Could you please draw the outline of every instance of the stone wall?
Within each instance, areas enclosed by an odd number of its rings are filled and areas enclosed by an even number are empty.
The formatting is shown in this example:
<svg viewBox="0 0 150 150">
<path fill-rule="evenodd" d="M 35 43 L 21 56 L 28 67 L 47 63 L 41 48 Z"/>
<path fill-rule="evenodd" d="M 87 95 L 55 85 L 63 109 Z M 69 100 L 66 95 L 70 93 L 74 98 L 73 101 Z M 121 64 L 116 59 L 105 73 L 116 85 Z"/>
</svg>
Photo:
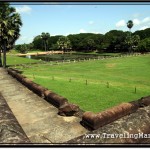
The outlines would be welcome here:
<svg viewBox="0 0 150 150">
<path fill-rule="evenodd" d="M 81 112 L 79 108 L 80 107 L 74 104 L 69 103 L 67 98 L 65 98 L 46 88 L 38 84 L 27 78 L 21 74 L 20 75 L 19 71 L 12 69 L 7 69 L 8 74 L 9 74 L 13 77 L 17 79 L 18 81 L 24 85 L 29 89 L 38 95 L 43 98 L 51 104 L 58 108 L 59 110 L 58 114 L 66 116 L 69 116 L 80 113 Z"/>
<path fill-rule="evenodd" d="M 146 143 L 146 144 L 150 144 L 150 106 L 146 106 L 138 109 L 134 113 L 125 116 L 104 126 L 92 131 L 90 131 L 86 134 L 71 140 L 66 143 L 74 145 L 80 144 L 79 145 L 85 144 L 89 145 L 98 144 L 100 145 L 111 144 L 112 146 L 116 144 L 122 144 L 128 146 L 129 146 L 133 144 L 138 144 L 138 146 L 141 146 Z"/>
<path fill-rule="evenodd" d="M 123 103 L 119 105 L 106 110 L 105 111 L 94 114 L 93 112 L 85 112 L 83 115 L 82 120 L 82 124 L 89 127 L 93 129 L 97 129 L 101 127 L 118 119 L 127 115 L 131 115 L 129 114 L 136 112 L 139 108 L 150 105 L 150 96 L 146 96 L 148 97 L 141 97 L 143 98 L 136 100 L 138 101 L 133 101 L 129 103 Z"/>
</svg>

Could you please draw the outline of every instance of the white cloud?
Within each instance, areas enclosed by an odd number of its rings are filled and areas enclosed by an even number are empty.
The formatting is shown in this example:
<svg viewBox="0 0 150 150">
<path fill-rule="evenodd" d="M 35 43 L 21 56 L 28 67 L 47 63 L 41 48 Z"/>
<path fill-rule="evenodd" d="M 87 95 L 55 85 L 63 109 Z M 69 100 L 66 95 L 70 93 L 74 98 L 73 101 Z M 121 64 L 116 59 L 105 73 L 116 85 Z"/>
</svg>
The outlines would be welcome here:
<svg viewBox="0 0 150 150">
<path fill-rule="evenodd" d="M 139 29 L 140 30 L 145 30 L 146 28 L 150 28 L 148 26 L 144 26 Z"/>
<path fill-rule="evenodd" d="M 137 18 L 141 16 L 141 14 L 139 13 L 134 13 L 132 16 L 135 18 Z"/>
<path fill-rule="evenodd" d="M 133 19 L 133 24 L 136 25 L 140 25 L 141 21 L 140 23 L 140 20 L 136 19 Z"/>
<path fill-rule="evenodd" d="M 29 6 L 25 5 L 21 7 L 16 7 L 16 12 L 21 13 L 25 13 L 30 14 L 32 10 Z"/>
<path fill-rule="evenodd" d="M 150 22 L 150 17 L 147 17 L 143 19 L 142 22 L 145 23 Z"/>
<path fill-rule="evenodd" d="M 137 19 L 133 19 L 134 26 L 135 25 L 142 25 L 143 24 L 144 25 L 145 23 L 146 27 L 148 23 L 149 25 L 150 21 L 150 17 L 146 17 L 142 20 Z"/>
<path fill-rule="evenodd" d="M 116 23 L 116 27 L 124 27 L 126 24 L 125 20 L 120 20 L 120 21 Z"/>
<path fill-rule="evenodd" d="M 140 19 L 136 18 L 132 20 L 134 25 L 135 26 L 139 26 L 139 30 L 143 30 L 147 28 L 149 28 L 150 24 L 150 17 L 146 17 L 142 19 Z M 126 26 L 126 24 L 127 20 L 126 23 L 124 19 L 123 19 L 121 20 L 116 23 L 116 27 L 122 27 Z M 135 17 L 137 15 L 138 17 L 138 14 L 135 14 Z"/>
<path fill-rule="evenodd" d="M 79 33 L 86 33 L 86 30 L 82 29 L 81 30 L 80 28 Z"/>
<path fill-rule="evenodd" d="M 94 21 L 89 21 L 89 24 L 92 25 L 94 24 Z"/>
</svg>

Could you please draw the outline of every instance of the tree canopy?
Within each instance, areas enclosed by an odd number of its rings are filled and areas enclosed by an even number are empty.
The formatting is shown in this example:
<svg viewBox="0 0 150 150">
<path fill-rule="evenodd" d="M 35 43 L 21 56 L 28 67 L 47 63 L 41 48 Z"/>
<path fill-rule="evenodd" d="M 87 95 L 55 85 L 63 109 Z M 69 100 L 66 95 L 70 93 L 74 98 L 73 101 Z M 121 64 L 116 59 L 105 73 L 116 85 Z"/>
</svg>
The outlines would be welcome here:
<svg viewBox="0 0 150 150">
<path fill-rule="evenodd" d="M 132 51 L 136 51 L 140 52 L 140 49 L 139 44 L 141 41 L 142 40 L 146 38 L 150 38 L 150 28 L 146 28 L 148 29 L 136 31 L 133 33 L 130 31 L 115 30 L 111 30 L 104 34 L 87 33 L 71 34 L 67 36 L 60 35 L 52 36 L 48 36 L 47 40 L 47 44 L 48 50 L 61 50 L 59 49 L 66 51 L 72 50 L 76 51 L 85 52 L 95 51 L 100 52 L 130 52 L 130 51 L 132 47 Z M 42 40 L 41 35 L 37 35 L 33 40 L 32 44 L 33 49 L 44 50 L 44 45 Z M 132 21 L 131 24 L 131 25 L 128 25 L 130 29 L 131 28 L 133 27 Z"/>
<path fill-rule="evenodd" d="M 0 2 L 0 43 L 1 47 L 0 48 L 3 52 L 3 66 L 6 67 L 6 51 L 11 50 L 16 40 L 19 38 L 20 34 L 20 28 L 22 25 L 21 17 L 20 16 L 16 11 L 14 7 L 10 7 L 9 4 L 10 3 L 4 2 Z"/>
<path fill-rule="evenodd" d="M 72 50 L 84 52 L 96 51 L 101 52 L 128 52 L 130 48 L 130 45 L 132 45 L 133 51 L 137 51 L 139 52 L 141 50 L 138 50 L 138 46 L 141 41 L 139 40 L 142 40 L 146 38 L 150 38 L 150 28 L 147 29 L 138 31 L 136 31 L 133 33 L 131 33 L 128 31 L 125 32 L 121 30 L 111 30 L 108 32 L 104 34 L 84 33 L 75 34 L 71 34 L 67 36 L 59 35 L 53 36 L 49 36 L 48 39 L 48 49 L 51 50 L 58 50 L 60 49 L 66 51 L 64 50 L 70 51 L 68 50 Z M 43 42 L 41 38 L 41 35 L 37 35 L 33 40 L 32 45 L 33 49 L 37 49 L 44 50 L 43 47 Z M 31 46 L 28 47 L 30 47 L 29 51 L 31 48 Z"/>
</svg>

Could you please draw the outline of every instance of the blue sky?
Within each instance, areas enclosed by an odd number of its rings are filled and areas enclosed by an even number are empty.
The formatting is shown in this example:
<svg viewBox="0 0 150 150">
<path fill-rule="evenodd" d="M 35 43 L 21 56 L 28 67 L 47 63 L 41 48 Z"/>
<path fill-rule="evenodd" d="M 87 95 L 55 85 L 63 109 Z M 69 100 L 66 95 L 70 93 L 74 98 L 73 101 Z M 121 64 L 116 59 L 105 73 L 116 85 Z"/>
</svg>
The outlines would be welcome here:
<svg viewBox="0 0 150 150">
<path fill-rule="evenodd" d="M 17 12 L 20 13 L 22 19 L 23 25 L 21 28 L 21 34 L 20 38 L 16 42 L 16 44 L 30 43 L 35 36 L 39 35 L 43 32 L 49 32 L 51 36 L 56 35 L 64 35 L 82 33 L 100 33 L 104 34 L 109 31 L 114 29 L 119 30 L 127 31 L 129 29 L 125 26 L 128 20 L 133 20 L 134 24 L 132 31 L 133 32 L 137 30 L 141 30 L 150 27 L 150 3 L 145 5 L 141 2 L 140 5 L 135 5 L 135 3 L 128 3 L 128 5 L 121 3 L 123 5 L 116 5 L 114 2 L 110 4 L 110 3 L 105 4 L 92 2 L 87 5 L 85 3 L 81 5 L 74 5 L 78 3 L 68 5 L 68 4 L 60 2 L 50 3 L 42 3 L 44 5 L 32 3 L 32 5 L 24 2 L 17 5 L 13 3 L 10 4 L 16 8 Z"/>
</svg>

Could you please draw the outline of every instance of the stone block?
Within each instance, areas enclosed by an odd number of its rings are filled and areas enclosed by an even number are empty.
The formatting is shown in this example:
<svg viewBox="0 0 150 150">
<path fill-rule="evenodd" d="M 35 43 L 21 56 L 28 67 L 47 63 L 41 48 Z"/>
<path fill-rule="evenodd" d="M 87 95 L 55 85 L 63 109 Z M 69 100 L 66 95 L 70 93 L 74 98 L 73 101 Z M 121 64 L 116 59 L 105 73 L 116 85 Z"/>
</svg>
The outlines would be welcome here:
<svg viewBox="0 0 150 150">
<path fill-rule="evenodd" d="M 65 98 L 49 90 L 48 90 L 44 92 L 45 98 L 46 100 L 55 106 L 59 108 L 61 106 L 65 103 L 69 101 Z"/>
<path fill-rule="evenodd" d="M 119 105 L 106 110 L 102 112 L 97 113 L 95 114 L 91 112 L 85 112 L 83 115 L 82 120 L 82 124 L 86 126 L 86 125 L 93 129 L 98 129 L 98 128 L 110 123 L 122 117 L 130 114 L 134 112 L 138 109 L 137 105 L 134 105 L 130 103 L 123 103 Z"/>
<path fill-rule="evenodd" d="M 31 81 L 32 82 L 29 82 L 28 88 L 34 92 L 38 95 L 44 98 L 44 91 L 47 89 L 43 87 Z"/>
<path fill-rule="evenodd" d="M 22 84 L 26 86 L 28 86 L 30 82 L 33 82 L 31 80 L 27 78 L 23 78 L 22 80 Z"/>
<path fill-rule="evenodd" d="M 61 106 L 59 108 L 58 114 L 62 116 L 72 116 L 79 111 L 79 106 L 75 105 L 76 104 L 72 104 L 65 102 L 67 103 L 65 103 Z"/>
<path fill-rule="evenodd" d="M 139 101 L 140 106 L 142 107 L 150 105 L 150 96 L 146 96 L 148 97 L 142 97 Z"/>
</svg>

